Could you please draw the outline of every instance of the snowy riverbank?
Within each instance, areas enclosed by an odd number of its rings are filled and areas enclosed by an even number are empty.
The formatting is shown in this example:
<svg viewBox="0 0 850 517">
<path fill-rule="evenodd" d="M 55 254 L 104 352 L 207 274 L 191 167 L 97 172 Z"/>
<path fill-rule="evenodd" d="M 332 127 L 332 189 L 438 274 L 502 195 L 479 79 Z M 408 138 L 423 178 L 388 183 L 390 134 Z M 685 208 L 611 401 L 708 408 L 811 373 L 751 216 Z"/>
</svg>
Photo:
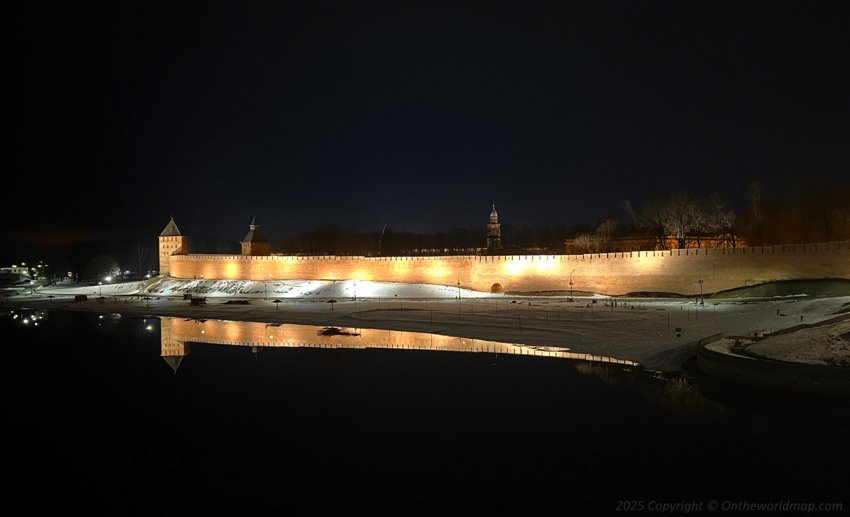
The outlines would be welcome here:
<svg viewBox="0 0 850 517">
<path fill-rule="evenodd" d="M 198 318 L 293 323 L 419 331 L 513 343 L 561 347 L 577 352 L 611 356 L 636 361 L 653 370 L 676 370 L 695 352 L 696 342 L 710 335 L 743 336 L 763 335 L 786 329 L 801 322 L 813 323 L 833 317 L 850 305 L 850 297 L 806 298 L 782 298 L 767 300 L 708 301 L 700 306 L 692 299 L 581 297 L 528 297 L 483 293 L 450 286 L 349 281 L 271 281 L 267 282 L 158 279 L 148 283 L 137 282 L 96 286 L 59 286 L 28 291 L 8 299 L 17 306 L 34 306 Z M 191 306 L 183 297 L 184 293 L 207 297 L 206 306 Z M 74 295 L 87 294 L 90 300 L 74 303 Z M 792 340 L 782 347 L 794 347 Z M 245 303 L 229 303 L 239 299 Z"/>
</svg>

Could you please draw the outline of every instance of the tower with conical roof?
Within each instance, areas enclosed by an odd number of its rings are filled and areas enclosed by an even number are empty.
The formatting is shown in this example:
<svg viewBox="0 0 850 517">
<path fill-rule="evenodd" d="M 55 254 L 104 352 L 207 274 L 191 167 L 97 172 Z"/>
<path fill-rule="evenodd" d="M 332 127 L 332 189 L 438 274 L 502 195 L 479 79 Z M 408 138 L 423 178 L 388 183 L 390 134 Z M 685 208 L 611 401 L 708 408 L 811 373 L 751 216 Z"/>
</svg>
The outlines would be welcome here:
<svg viewBox="0 0 850 517">
<path fill-rule="evenodd" d="M 189 241 L 188 236 L 182 234 L 178 228 L 172 216 L 169 222 L 159 236 L 159 269 L 160 275 L 170 275 L 170 264 L 169 257 L 173 255 L 184 255 L 189 253 Z"/>
<path fill-rule="evenodd" d="M 256 219 L 254 216 L 249 227 L 249 231 L 241 243 L 242 251 L 242 255 L 257 256 L 267 256 L 271 254 L 270 249 L 270 244 L 261 231 L 259 225 L 256 224 Z"/>
<path fill-rule="evenodd" d="M 492 205 L 492 209 L 489 218 L 489 222 L 487 226 L 487 249 L 490 254 L 498 251 L 502 248 L 501 239 L 501 226 L 498 219 L 498 215 L 495 208 L 495 205 Z"/>
</svg>

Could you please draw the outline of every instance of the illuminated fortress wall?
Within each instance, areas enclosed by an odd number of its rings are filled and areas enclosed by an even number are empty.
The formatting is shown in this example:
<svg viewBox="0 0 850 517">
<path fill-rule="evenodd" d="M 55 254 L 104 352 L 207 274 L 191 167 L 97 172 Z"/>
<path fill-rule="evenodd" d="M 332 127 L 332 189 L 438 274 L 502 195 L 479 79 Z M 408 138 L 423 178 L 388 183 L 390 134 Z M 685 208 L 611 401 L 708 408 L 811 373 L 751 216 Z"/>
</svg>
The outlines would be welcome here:
<svg viewBox="0 0 850 517">
<path fill-rule="evenodd" d="M 569 291 L 572 276 L 573 289 L 615 295 L 641 291 L 695 294 L 700 292 L 699 280 L 703 279 L 703 290 L 707 293 L 774 280 L 817 278 L 850 278 L 850 241 L 817 244 L 773 246 L 733 249 L 696 249 L 580 255 L 393 257 L 194 255 L 174 255 L 169 258 L 170 276 L 177 278 L 276 280 L 306 279 L 311 280 L 342 280 L 347 279 L 456 285 L 459 280 L 462 287 L 489 292 L 495 283 L 501 284 L 505 292 Z"/>
</svg>

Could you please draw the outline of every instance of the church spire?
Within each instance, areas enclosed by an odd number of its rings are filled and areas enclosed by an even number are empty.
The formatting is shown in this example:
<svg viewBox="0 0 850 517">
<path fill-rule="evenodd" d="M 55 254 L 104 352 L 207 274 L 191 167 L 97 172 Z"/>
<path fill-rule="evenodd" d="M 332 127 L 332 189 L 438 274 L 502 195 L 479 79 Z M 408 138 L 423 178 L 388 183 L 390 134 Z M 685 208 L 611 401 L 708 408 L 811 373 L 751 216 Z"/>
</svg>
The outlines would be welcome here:
<svg viewBox="0 0 850 517">
<path fill-rule="evenodd" d="M 494 203 L 489 217 L 489 222 L 487 226 L 487 248 L 489 253 L 494 253 L 501 249 L 501 226 L 498 219 L 498 214 L 496 211 Z"/>
</svg>

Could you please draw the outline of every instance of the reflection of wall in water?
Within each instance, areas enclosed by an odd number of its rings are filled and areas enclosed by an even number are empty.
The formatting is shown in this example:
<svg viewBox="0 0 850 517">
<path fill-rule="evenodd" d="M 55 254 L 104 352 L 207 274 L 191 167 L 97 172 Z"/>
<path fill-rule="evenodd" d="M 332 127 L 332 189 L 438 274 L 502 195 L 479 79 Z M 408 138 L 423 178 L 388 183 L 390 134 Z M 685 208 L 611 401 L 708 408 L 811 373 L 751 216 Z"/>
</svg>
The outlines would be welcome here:
<svg viewBox="0 0 850 517">
<path fill-rule="evenodd" d="M 324 333 L 325 327 L 306 325 L 210 320 L 198 320 L 161 317 L 162 355 L 173 368 L 179 365 L 179 359 L 189 353 L 189 343 L 193 342 L 250 347 L 301 347 L 365 349 L 374 348 L 495 353 L 547 357 L 630 365 L 634 362 L 597 355 L 574 353 L 563 348 L 534 346 L 415 332 L 374 329 L 336 329 L 337 333 Z"/>
</svg>

